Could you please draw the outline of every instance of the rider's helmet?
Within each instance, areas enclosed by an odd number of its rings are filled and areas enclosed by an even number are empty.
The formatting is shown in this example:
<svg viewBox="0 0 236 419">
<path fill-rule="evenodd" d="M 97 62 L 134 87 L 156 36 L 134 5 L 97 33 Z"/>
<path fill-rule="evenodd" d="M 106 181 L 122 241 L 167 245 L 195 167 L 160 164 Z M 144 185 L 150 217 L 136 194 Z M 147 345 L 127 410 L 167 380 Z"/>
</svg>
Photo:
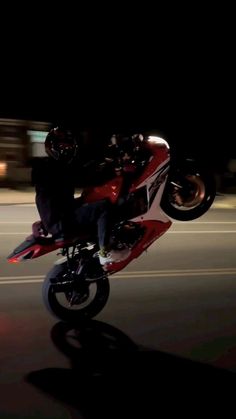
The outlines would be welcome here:
<svg viewBox="0 0 236 419">
<path fill-rule="evenodd" d="M 45 150 L 49 157 L 53 158 L 55 160 L 67 163 L 69 163 L 73 161 L 77 155 L 78 149 L 78 145 L 75 137 L 71 131 L 58 127 L 57 127 L 50 130 L 45 140 Z"/>
</svg>

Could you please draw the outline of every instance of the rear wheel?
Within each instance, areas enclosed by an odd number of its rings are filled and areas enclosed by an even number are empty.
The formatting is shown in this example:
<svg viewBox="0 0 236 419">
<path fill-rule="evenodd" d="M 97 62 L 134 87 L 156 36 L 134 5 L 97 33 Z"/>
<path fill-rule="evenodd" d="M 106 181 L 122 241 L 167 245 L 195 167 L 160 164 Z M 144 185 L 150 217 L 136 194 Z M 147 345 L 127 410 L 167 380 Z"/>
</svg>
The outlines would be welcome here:
<svg viewBox="0 0 236 419">
<path fill-rule="evenodd" d="M 203 215 L 211 206 L 215 198 L 216 193 L 215 180 L 213 175 L 201 170 L 193 171 L 190 169 L 182 173 L 179 171 L 172 175 L 167 182 L 161 203 L 161 206 L 164 212 L 172 218 L 182 221 L 186 221 L 193 220 Z"/>
</svg>

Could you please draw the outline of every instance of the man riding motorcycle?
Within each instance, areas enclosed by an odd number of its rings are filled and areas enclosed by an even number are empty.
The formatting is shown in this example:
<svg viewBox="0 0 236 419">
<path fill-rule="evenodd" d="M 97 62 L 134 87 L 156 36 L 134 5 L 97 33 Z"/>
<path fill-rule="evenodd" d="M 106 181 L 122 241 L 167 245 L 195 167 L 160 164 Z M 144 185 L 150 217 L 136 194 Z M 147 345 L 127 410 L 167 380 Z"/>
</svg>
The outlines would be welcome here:
<svg viewBox="0 0 236 419">
<path fill-rule="evenodd" d="M 98 238 L 99 252 L 99 258 L 100 262 L 105 268 L 107 264 L 126 259 L 130 253 L 130 249 L 114 250 L 111 249 L 110 244 L 111 226 L 112 228 L 111 218 L 112 208 L 108 200 L 101 200 L 97 202 L 84 204 L 82 198 L 74 199 L 75 188 L 76 184 L 84 175 L 83 168 L 78 158 L 78 145 L 73 133 L 67 130 L 58 127 L 51 130 L 47 136 L 45 142 L 45 151 L 49 157 L 35 159 L 32 169 L 32 183 L 35 187 L 36 195 L 36 204 L 41 220 L 41 222 L 35 227 L 46 235 L 50 233 L 56 241 L 61 241 L 70 240 L 90 231 L 96 234 Z M 106 160 L 115 161 L 114 150 L 109 149 L 111 155 Z M 130 160 L 127 153 L 123 156 L 119 156 L 123 159 Z M 118 167 L 114 167 L 118 173 Z"/>
</svg>

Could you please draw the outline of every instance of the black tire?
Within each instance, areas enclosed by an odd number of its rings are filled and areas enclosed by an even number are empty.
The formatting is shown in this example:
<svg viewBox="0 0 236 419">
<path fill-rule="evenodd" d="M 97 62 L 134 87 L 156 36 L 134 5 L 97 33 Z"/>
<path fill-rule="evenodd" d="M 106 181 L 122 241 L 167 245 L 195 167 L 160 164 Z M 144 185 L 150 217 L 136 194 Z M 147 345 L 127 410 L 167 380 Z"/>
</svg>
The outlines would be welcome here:
<svg viewBox="0 0 236 419">
<path fill-rule="evenodd" d="M 199 170 L 193 171 L 190 169 L 184 173 L 176 172 L 175 174 L 171 175 L 167 182 L 161 202 L 161 208 L 171 218 L 181 221 L 189 221 L 198 218 L 207 212 L 211 206 L 215 198 L 216 190 L 215 180 L 213 175 L 205 172 L 204 170 Z M 177 204 L 174 198 L 175 188 L 171 182 L 173 182 L 180 185 L 183 180 L 191 184 L 191 181 L 194 187 L 199 184 L 199 195 L 200 196 L 189 200 L 185 197 L 183 199 L 183 204 Z M 192 204 L 191 206 L 191 200 L 192 199 Z"/>
<path fill-rule="evenodd" d="M 92 283 L 87 282 L 87 286 L 90 294 L 90 287 L 95 288 L 95 294 L 93 298 L 89 304 L 84 306 L 81 304 L 77 304 L 70 307 L 68 302 L 67 306 L 65 306 L 59 301 L 56 294 L 65 295 L 64 293 L 58 293 L 55 291 L 55 287 L 51 282 L 51 278 L 56 278 L 61 276 L 65 273 L 67 268 L 65 263 L 64 263 L 60 265 L 55 265 L 47 275 L 44 281 L 42 289 L 42 293 L 43 301 L 46 307 L 52 315 L 63 321 L 74 322 L 78 322 L 90 319 L 94 317 L 103 309 L 107 302 L 109 296 L 110 290 L 109 280 L 106 276 Z"/>
</svg>

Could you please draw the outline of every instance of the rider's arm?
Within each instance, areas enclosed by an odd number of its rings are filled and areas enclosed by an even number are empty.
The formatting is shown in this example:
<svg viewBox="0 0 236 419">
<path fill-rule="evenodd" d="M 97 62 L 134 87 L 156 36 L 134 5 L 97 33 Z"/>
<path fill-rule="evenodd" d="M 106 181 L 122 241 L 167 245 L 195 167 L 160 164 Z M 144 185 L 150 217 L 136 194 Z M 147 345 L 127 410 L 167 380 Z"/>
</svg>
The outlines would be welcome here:
<svg viewBox="0 0 236 419">
<path fill-rule="evenodd" d="M 112 162 L 107 161 L 104 159 L 99 161 L 95 160 L 91 160 L 78 167 L 76 171 L 76 186 L 82 188 L 87 187 L 91 187 L 101 185 L 111 179 L 115 176 L 114 166 Z"/>
</svg>

